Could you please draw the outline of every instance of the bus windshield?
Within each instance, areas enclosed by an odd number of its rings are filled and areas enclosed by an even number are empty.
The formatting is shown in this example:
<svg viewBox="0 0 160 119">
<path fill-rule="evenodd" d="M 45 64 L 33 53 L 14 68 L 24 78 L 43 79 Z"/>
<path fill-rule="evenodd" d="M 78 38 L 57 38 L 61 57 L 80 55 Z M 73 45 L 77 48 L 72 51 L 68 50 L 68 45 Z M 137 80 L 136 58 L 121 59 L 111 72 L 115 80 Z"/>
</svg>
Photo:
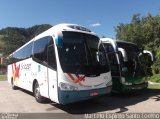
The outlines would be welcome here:
<svg viewBox="0 0 160 119">
<path fill-rule="evenodd" d="M 110 64 L 111 71 L 111 75 L 114 76 L 120 76 L 120 68 L 118 62 L 118 60 L 116 56 L 116 53 L 113 47 L 110 43 L 103 43 L 105 48 L 106 53 L 107 53 Z"/>
<path fill-rule="evenodd" d="M 99 38 L 95 36 L 87 34 L 75 32 L 71 32 L 65 31 L 63 32 L 62 47 L 58 47 L 58 52 L 61 66 L 63 71 L 67 73 L 82 74 L 90 76 L 91 75 L 100 75 L 101 73 L 105 73 L 109 71 L 109 64 L 106 56 L 105 51 L 102 44 L 99 44 Z"/>
<path fill-rule="evenodd" d="M 135 44 L 122 42 L 117 42 L 117 44 L 118 48 L 122 48 L 126 50 L 128 52 L 140 52 L 140 51 L 139 47 Z"/>
<path fill-rule="evenodd" d="M 127 56 L 125 57 L 127 57 L 127 61 L 124 62 L 123 59 L 122 55 L 119 55 L 120 63 L 121 63 L 122 75 L 125 76 L 134 76 L 132 77 L 139 76 L 137 77 L 141 76 L 145 76 L 146 74 L 145 64 L 145 60 L 143 55 L 140 56 L 139 53 L 140 55 L 140 50 L 138 46 L 134 44 L 129 43 L 117 42 L 118 49 L 119 48 L 123 48 L 125 51 Z"/>
</svg>

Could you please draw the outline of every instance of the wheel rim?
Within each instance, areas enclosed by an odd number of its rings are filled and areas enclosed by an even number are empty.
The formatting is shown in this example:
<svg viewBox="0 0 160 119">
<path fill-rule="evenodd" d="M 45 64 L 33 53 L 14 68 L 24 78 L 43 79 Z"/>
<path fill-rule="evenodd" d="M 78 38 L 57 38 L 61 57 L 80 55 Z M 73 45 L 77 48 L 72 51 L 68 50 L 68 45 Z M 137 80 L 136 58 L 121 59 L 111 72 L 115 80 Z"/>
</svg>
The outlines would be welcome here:
<svg viewBox="0 0 160 119">
<path fill-rule="evenodd" d="M 35 89 L 35 95 L 36 99 L 39 99 L 40 97 L 40 90 L 38 84 Z"/>
</svg>

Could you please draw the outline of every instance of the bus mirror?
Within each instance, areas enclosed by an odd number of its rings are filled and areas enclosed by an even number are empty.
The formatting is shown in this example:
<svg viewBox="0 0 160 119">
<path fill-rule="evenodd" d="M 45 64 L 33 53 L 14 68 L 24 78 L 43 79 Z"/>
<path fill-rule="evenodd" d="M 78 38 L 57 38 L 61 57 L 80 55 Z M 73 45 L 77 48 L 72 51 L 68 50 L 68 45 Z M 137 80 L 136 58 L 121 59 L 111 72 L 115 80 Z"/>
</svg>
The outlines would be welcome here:
<svg viewBox="0 0 160 119">
<path fill-rule="evenodd" d="M 96 52 L 96 57 L 97 61 L 102 65 L 105 65 L 106 64 L 106 60 L 104 55 L 106 55 L 101 52 Z"/>
<path fill-rule="evenodd" d="M 124 62 L 128 61 L 126 51 L 122 48 L 118 48 L 118 53 L 120 58 L 122 58 Z"/>
<path fill-rule="evenodd" d="M 99 52 L 96 52 L 96 58 L 99 63 Z"/>
<path fill-rule="evenodd" d="M 99 61 L 103 59 L 103 53 L 101 52 L 96 52 L 96 57 L 98 62 L 101 62 Z"/>
<path fill-rule="evenodd" d="M 146 62 L 147 60 L 148 65 L 152 65 L 154 61 L 154 58 L 152 52 L 151 52 L 147 50 L 143 50 L 143 53 L 145 57 Z"/>
<path fill-rule="evenodd" d="M 139 48 L 141 53 L 142 52 L 144 51 L 144 47 L 142 46 Z"/>
</svg>

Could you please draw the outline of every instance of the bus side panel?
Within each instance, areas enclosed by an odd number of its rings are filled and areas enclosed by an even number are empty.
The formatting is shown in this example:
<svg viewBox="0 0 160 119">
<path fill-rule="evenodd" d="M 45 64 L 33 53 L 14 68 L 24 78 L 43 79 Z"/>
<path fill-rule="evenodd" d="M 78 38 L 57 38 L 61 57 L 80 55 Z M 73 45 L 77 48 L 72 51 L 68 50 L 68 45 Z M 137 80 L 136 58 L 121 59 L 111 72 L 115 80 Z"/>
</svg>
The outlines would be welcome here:
<svg viewBox="0 0 160 119">
<path fill-rule="evenodd" d="M 58 80 L 57 77 L 57 71 L 51 70 L 53 69 L 48 68 L 48 74 L 49 88 L 49 96 L 51 100 L 57 103 L 59 103 L 58 98 L 58 93 L 57 80 Z"/>
<path fill-rule="evenodd" d="M 45 97 L 48 98 L 48 87 L 47 72 L 47 67 L 43 65 L 41 65 L 41 64 L 34 61 L 33 60 L 32 75 L 34 75 L 33 79 L 32 84 L 32 86 L 34 86 L 33 84 L 34 82 L 33 81 L 36 80 L 37 81 L 40 88 L 40 94 Z M 33 88 L 35 87 L 33 87 L 31 87 Z"/>
<path fill-rule="evenodd" d="M 20 75 L 19 73 L 20 77 L 20 83 L 21 81 L 20 87 L 25 89 L 29 91 L 33 91 L 31 89 L 31 83 L 32 77 L 31 73 L 32 69 L 31 66 L 32 68 L 32 58 L 25 60 L 21 62 L 20 63 Z"/>
<path fill-rule="evenodd" d="M 8 82 L 11 83 L 11 79 L 12 79 L 15 86 L 28 90 L 28 91 L 32 91 L 31 84 L 32 80 L 31 82 L 32 78 L 31 71 L 32 63 L 32 59 L 30 59 L 32 58 L 28 59 L 18 62 L 11 64 L 8 66 Z"/>
</svg>

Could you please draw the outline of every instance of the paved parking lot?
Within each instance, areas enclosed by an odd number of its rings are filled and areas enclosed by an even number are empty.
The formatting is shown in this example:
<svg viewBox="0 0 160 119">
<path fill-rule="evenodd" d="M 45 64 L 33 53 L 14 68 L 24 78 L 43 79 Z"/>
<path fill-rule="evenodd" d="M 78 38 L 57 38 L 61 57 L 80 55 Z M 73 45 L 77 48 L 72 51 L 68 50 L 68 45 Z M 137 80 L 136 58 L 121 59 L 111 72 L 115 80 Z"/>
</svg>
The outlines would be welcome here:
<svg viewBox="0 0 160 119">
<path fill-rule="evenodd" d="M 160 89 L 149 89 L 128 95 L 113 95 L 115 96 L 107 95 L 103 96 L 96 99 L 76 103 L 68 105 L 60 105 L 50 101 L 44 104 L 37 103 L 34 98 L 32 94 L 28 92 L 21 89 L 16 90 L 12 90 L 10 84 L 6 81 L 0 81 L 0 112 L 3 113 L 7 113 L 5 112 L 12 113 L 62 113 L 66 113 L 67 117 L 72 119 L 73 118 L 77 115 L 82 114 L 82 116 L 87 113 L 101 113 L 99 112 L 106 113 L 121 113 L 119 112 L 129 113 L 127 112 L 135 113 L 139 112 L 144 113 L 146 112 L 151 113 L 156 113 L 154 112 L 160 113 Z"/>
</svg>

